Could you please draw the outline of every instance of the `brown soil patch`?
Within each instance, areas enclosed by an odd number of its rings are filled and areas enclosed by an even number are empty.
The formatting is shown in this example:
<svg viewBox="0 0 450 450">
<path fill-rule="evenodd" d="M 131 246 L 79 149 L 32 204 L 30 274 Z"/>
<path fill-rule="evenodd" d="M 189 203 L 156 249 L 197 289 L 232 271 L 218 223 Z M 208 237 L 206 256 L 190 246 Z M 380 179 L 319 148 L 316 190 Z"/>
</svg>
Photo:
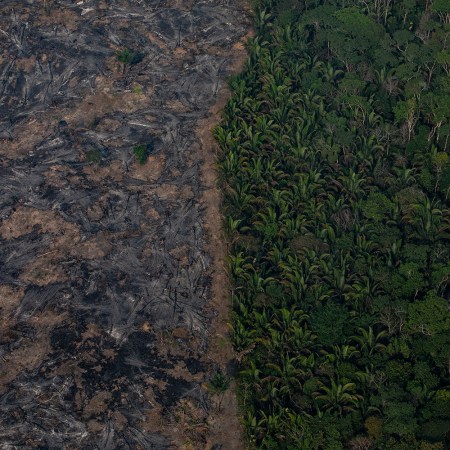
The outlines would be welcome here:
<svg viewBox="0 0 450 450">
<path fill-rule="evenodd" d="M 163 50 L 168 53 L 171 51 L 169 47 L 166 43 L 163 38 L 162 38 L 157 34 L 152 32 L 148 32 L 147 35 L 148 40 L 155 45 Z"/>
<path fill-rule="evenodd" d="M 33 56 L 19 60 L 16 64 L 17 69 L 24 71 L 25 73 L 29 73 L 36 68 L 35 67 L 37 61 L 35 56 L 33 54 Z"/>
<path fill-rule="evenodd" d="M 7 240 L 15 238 L 31 232 L 36 225 L 42 233 L 51 233 L 60 237 L 57 241 L 60 245 L 70 240 L 73 243 L 79 233 L 78 226 L 67 222 L 63 219 L 55 212 L 46 210 L 44 211 L 27 207 L 19 207 L 8 219 L 4 221 L 0 227 L 0 235 Z"/>
<path fill-rule="evenodd" d="M 84 418 L 88 419 L 92 416 L 98 415 L 98 413 L 106 411 L 107 407 L 107 401 L 111 398 L 112 394 L 109 392 L 98 392 L 94 397 L 90 399 L 89 403 L 84 407 L 83 412 Z"/>
<path fill-rule="evenodd" d="M 112 247 L 109 236 L 104 233 L 99 233 L 93 238 L 87 240 L 83 242 L 79 243 L 71 249 L 70 253 L 72 256 L 87 260 L 104 258 L 110 251 Z"/>
<path fill-rule="evenodd" d="M 46 257 L 41 257 L 36 259 L 26 266 L 20 276 L 20 280 L 26 283 L 30 283 L 39 286 L 44 286 L 53 283 L 65 281 L 68 279 L 67 274 L 62 267 L 51 260 L 51 253 Z M 56 251 L 52 252 L 56 254 Z"/>
<path fill-rule="evenodd" d="M 60 323 L 65 319 L 65 315 L 57 315 L 48 311 L 45 316 L 41 315 L 35 316 L 30 322 L 36 331 L 36 336 L 32 339 L 24 339 L 17 348 L 3 357 L 3 367 L 8 370 L 0 370 L 0 394 L 3 394 L 7 389 L 7 385 L 19 375 L 23 370 L 27 370 L 31 371 L 40 365 L 41 362 L 50 351 L 49 332 L 56 324 Z M 0 343 L 14 342 L 17 336 L 13 330 L 4 327 L 0 331 Z"/>
<path fill-rule="evenodd" d="M 39 341 L 29 341 L 27 346 L 18 349 L 12 352 L 4 358 L 3 367 L 8 368 L 9 369 L 0 372 L 0 394 L 3 394 L 7 388 L 7 384 L 13 380 L 19 373 L 25 369 L 28 370 L 32 370 L 38 366 L 39 366 L 40 362 L 47 354 L 49 350 L 49 345 L 47 341 Z"/>
<path fill-rule="evenodd" d="M 76 30 L 78 26 L 78 22 L 83 19 L 79 15 L 67 8 L 63 9 L 55 8 L 52 0 L 42 0 L 42 7 L 41 14 L 39 18 L 39 23 L 44 26 L 59 26 L 63 27 L 72 32 Z"/>
<path fill-rule="evenodd" d="M 6 164 L 7 159 L 11 159 L 20 158 L 33 153 L 33 152 L 38 144 L 51 135 L 53 129 L 54 123 L 50 123 L 41 119 L 31 118 L 25 120 L 17 126 L 9 139 L 0 139 L 0 155 L 6 159 L 2 163 L 0 159 L 0 164 Z"/>
<path fill-rule="evenodd" d="M 29 233 L 37 227 L 40 233 L 50 233 L 52 236 L 47 248 L 39 254 L 27 264 L 20 275 L 20 279 L 26 283 L 30 283 L 40 286 L 44 286 L 48 284 L 67 280 L 67 275 L 64 269 L 58 262 L 62 257 L 73 249 L 80 240 L 79 229 L 77 225 L 67 222 L 54 211 L 43 211 L 31 208 L 24 207 L 20 207 L 6 220 L 0 225 L 0 235 L 7 240 L 14 239 Z"/>
<path fill-rule="evenodd" d="M 178 47 L 177 47 L 173 53 L 176 58 L 183 58 L 188 54 L 188 50 L 184 48 Z"/>
<path fill-rule="evenodd" d="M 89 178 L 91 180 L 95 182 L 100 182 L 105 179 L 109 178 L 116 182 L 121 182 L 123 179 L 125 171 L 125 168 L 122 162 L 118 161 L 113 161 L 109 164 L 104 166 L 100 166 L 97 164 L 93 164 L 85 167 L 84 172 Z"/>
<path fill-rule="evenodd" d="M 95 92 L 86 95 L 75 110 L 71 109 L 63 112 L 63 119 L 72 124 L 72 126 L 79 127 L 92 128 L 97 120 L 111 113 L 117 112 L 132 113 L 144 107 L 151 105 L 151 101 L 152 89 L 147 89 L 146 93 L 139 93 L 128 90 L 121 92 L 114 87 L 114 79 L 98 76 L 95 81 Z M 114 66 L 118 65 L 115 61 Z"/>
<path fill-rule="evenodd" d="M 188 256 L 189 252 L 189 247 L 185 245 L 184 246 L 180 246 L 170 251 L 169 254 L 180 262 L 181 266 L 186 266 L 189 264 L 189 260 Z"/>
<path fill-rule="evenodd" d="M 75 175 L 76 172 L 68 166 L 60 165 L 55 165 L 50 167 L 50 170 L 49 170 L 43 174 L 45 178 L 47 185 L 60 189 L 68 186 L 68 175 Z"/>
<path fill-rule="evenodd" d="M 165 167 L 165 158 L 162 154 L 160 155 L 150 155 L 147 160 L 145 164 L 141 164 L 137 162 L 133 163 L 130 169 L 129 176 L 136 179 L 153 183 L 157 181 L 160 177 Z"/>
<path fill-rule="evenodd" d="M 166 106 L 170 109 L 176 112 L 187 112 L 191 110 L 191 109 L 178 100 L 171 100 L 167 102 L 166 101 Z"/>
<path fill-rule="evenodd" d="M 173 184 L 161 184 L 163 185 L 157 187 L 155 191 L 157 196 L 162 199 L 165 200 L 176 200 L 178 197 L 179 193 L 179 189 L 177 185 Z"/>
<path fill-rule="evenodd" d="M 96 127 L 96 131 L 102 132 L 105 133 L 113 133 L 121 126 L 121 122 L 120 121 L 108 118 L 103 118 L 100 122 Z"/>
<path fill-rule="evenodd" d="M 4 324 L 7 319 L 12 312 L 16 309 L 20 302 L 23 297 L 24 293 L 22 288 L 15 287 L 8 285 L 0 285 L 0 314 L 1 320 Z"/>
</svg>

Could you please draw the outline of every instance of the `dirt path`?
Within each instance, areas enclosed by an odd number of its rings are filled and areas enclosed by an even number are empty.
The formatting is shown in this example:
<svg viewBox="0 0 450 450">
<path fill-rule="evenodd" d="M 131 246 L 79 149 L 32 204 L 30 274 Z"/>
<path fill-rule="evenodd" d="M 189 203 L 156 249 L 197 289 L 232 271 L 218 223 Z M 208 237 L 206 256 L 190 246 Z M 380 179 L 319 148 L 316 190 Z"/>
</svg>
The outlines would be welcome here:
<svg viewBox="0 0 450 450">
<path fill-rule="evenodd" d="M 212 284 L 211 290 L 212 300 L 208 307 L 213 313 L 214 318 L 209 329 L 209 343 L 207 356 L 225 375 L 233 371 L 235 362 L 233 350 L 228 337 L 229 332 L 230 302 L 230 290 L 225 257 L 228 253 L 225 235 L 222 228 L 221 201 L 221 194 L 217 184 L 216 158 L 215 151 L 217 147 L 211 131 L 220 121 L 220 113 L 223 109 L 230 94 L 228 87 L 224 84 L 218 92 L 217 100 L 210 110 L 210 116 L 200 121 L 197 130 L 203 162 L 201 177 L 205 187 L 202 197 L 206 210 L 205 228 L 207 236 L 206 251 L 213 257 L 211 274 Z M 235 392 L 236 386 L 233 384 L 220 401 L 220 410 L 214 412 L 208 420 L 211 425 L 210 434 L 211 441 L 224 442 L 223 449 L 234 449 L 238 450 L 243 448 L 242 440 L 243 430 L 238 417 L 238 404 Z M 248 33 L 246 37 L 233 45 L 232 56 L 229 67 L 233 73 L 239 73 L 248 57 L 243 44 L 252 33 Z"/>
<path fill-rule="evenodd" d="M 226 99 L 225 79 L 232 69 L 236 71 L 246 56 L 242 46 L 249 26 L 248 16 L 239 1 L 59 0 L 26 1 L 2 0 L 0 7 L 0 351 L 0 448 L 131 449 L 241 449 L 234 392 L 227 392 L 220 412 L 206 385 L 218 366 L 225 370 L 232 356 L 226 339 L 227 285 L 223 269 L 224 241 L 220 233 L 219 194 L 215 186 L 213 143 L 209 131 Z M 148 163 L 139 166 L 132 151 L 136 145 L 146 146 Z M 119 64 L 116 53 L 131 49 L 130 65 Z"/>
</svg>

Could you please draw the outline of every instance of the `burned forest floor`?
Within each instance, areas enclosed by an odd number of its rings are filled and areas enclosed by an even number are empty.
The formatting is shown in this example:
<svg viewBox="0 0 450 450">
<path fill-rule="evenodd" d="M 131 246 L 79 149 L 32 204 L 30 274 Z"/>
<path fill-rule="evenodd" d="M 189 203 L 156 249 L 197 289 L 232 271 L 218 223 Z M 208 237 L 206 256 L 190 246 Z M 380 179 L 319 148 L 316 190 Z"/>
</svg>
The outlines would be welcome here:
<svg viewBox="0 0 450 450">
<path fill-rule="evenodd" d="M 242 449 L 235 394 L 229 388 L 222 399 L 209 388 L 215 373 L 232 371 L 232 354 L 227 337 L 227 282 L 224 265 L 225 246 L 221 226 L 211 130 L 227 97 L 226 78 L 241 66 L 246 57 L 244 46 L 249 28 L 249 13 L 238 0 L 173 1 L 169 0 L 2 0 L 0 7 L 0 379 L 0 448 L 43 449 Z M 145 153 L 142 165 L 134 153 L 136 147 Z"/>
</svg>

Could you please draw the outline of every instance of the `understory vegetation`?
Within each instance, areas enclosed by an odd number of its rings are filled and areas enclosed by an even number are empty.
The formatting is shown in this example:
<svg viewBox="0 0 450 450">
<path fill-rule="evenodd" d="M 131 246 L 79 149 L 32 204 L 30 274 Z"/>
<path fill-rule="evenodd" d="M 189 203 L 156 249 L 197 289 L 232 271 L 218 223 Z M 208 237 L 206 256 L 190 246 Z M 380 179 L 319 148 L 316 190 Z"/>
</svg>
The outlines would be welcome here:
<svg viewBox="0 0 450 450">
<path fill-rule="evenodd" d="M 450 3 L 443 0 L 279 0 L 258 0 L 255 5 L 255 36 L 248 41 L 249 58 L 243 72 L 229 81 L 234 94 L 225 107 L 222 124 L 214 130 L 220 148 L 219 165 L 224 196 L 225 225 L 230 238 L 229 271 L 233 286 L 232 340 L 240 365 L 240 394 L 249 445 L 259 449 L 330 449 L 441 450 L 449 446 L 450 401 L 449 380 L 450 359 L 449 316 L 450 163 L 448 155 L 450 128 L 450 54 Z"/>
</svg>

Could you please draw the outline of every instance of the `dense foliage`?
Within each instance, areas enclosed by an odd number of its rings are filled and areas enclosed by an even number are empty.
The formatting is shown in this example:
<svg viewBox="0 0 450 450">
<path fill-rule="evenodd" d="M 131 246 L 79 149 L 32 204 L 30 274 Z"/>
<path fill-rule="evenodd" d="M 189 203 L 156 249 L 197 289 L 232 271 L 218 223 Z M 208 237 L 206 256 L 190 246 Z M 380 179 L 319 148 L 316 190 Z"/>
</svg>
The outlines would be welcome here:
<svg viewBox="0 0 450 450">
<path fill-rule="evenodd" d="M 241 365 L 241 396 L 250 444 L 261 449 L 445 449 L 449 442 L 450 404 L 449 376 L 450 358 L 448 299 L 449 295 L 450 182 L 449 141 L 450 2 L 442 0 L 259 0 L 255 7 L 255 36 L 249 41 L 249 59 L 243 73 L 230 81 L 234 95 L 226 105 L 222 124 L 214 131 L 221 148 L 219 159 L 226 225 L 230 238 L 229 268 L 233 284 L 233 343 Z"/>
</svg>

